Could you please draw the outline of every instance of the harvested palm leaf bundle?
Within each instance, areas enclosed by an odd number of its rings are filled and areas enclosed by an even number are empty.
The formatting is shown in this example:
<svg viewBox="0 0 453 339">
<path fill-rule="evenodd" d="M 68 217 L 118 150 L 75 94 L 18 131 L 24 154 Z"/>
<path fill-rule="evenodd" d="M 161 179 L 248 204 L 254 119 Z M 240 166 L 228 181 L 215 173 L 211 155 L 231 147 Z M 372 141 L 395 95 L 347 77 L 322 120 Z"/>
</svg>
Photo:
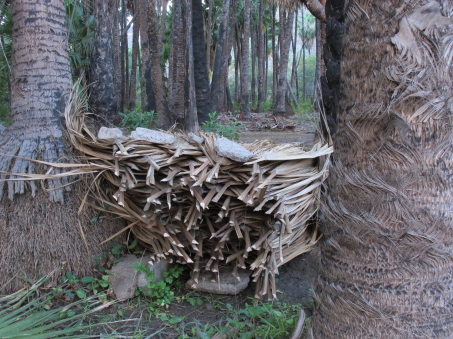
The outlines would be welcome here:
<svg viewBox="0 0 453 339">
<path fill-rule="evenodd" d="M 235 276 L 239 279 L 238 269 L 251 269 L 256 283 L 256 297 L 276 297 L 275 276 L 278 272 L 278 267 L 299 255 L 310 250 L 318 239 L 316 228 L 307 229 L 309 222 L 317 211 L 322 182 L 327 178 L 331 147 L 318 143 L 310 150 L 305 150 L 301 144 L 294 143 L 277 145 L 267 141 L 239 145 L 217 135 L 201 133 L 197 136 L 180 133 L 169 134 L 137 128 L 129 137 L 124 137 L 119 129 L 103 129 L 97 136 L 86 127 L 83 115 L 67 117 L 72 144 L 86 155 L 89 162 L 103 168 L 102 175 L 118 189 L 112 197 L 97 197 L 110 206 L 110 211 L 130 221 L 128 228 L 142 244 L 152 251 L 151 260 L 166 259 L 190 266 L 193 271 L 193 279 L 196 284 L 202 271 L 210 271 L 215 276 L 221 266 L 231 265 Z"/>
</svg>

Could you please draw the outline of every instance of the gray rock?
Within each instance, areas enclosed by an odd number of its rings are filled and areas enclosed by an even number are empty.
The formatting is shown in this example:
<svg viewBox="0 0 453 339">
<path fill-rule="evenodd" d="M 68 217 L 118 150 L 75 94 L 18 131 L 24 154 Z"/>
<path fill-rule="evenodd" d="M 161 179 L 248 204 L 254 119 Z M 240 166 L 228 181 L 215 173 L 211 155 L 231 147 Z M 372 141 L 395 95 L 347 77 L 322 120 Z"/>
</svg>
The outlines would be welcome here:
<svg viewBox="0 0 453 339">
<path fill-rule="evenodd" d="M 238 162 L 246 162 L 255 155 L 244 147 L 224 137 L 218 139 L 215 143 L 214 148 L 218 155 L 225 157 Z"/>
<path fill-rule="evenodd" d="M 189 141 L 192 143 L 198 144 L 202 144 L 205 141 L 204 138 L 198 136 L 191 132 L 188 133 Z"/>
<path fill-rule="evenodd" d="M 99 131 L 98 134 L 98 140 L 110 143 L 114 143 L 115 141 L 119 141 L 121 142 L 125 140 L 126 140 L 126 138 L 123 134 L 122 130 L 118 128 L 109 128 L 102 126 Z"/>
<path fill-rule="evenodd" d="M 218 294 L 222 294 L 235 295 L 243 291 L 248 285 L 250 280 L 250 276 L 251 272 L 247 270 L 238 270 L 240 281 L 232 274 L 234 268 L 228 267 L 224 267 L 226 268 L 221 268 L 218 276 L 216 276 L 216 281 L 211 281 L 213 276 L 211 272 L 205 272 L 199 275 L 198 284 L 192 279 L 186 282 L 186 288 L 193 289 L 198 291 L 211 293 Z"/>
<path fill-rule="evenodd" d="M 123 301 L 134 297 L 137 287 L 144 287 L 149 282 L 147 282 L 145 273 L 140 272 L 132 267 L 138 262 L 148 266 L 151 270 L 155 272 L 155 282 L 163 281 L 163 272 L 168 269 L 168 263 L 162 260 L 154 265 L 148 263 L 149 257 L 138 258 L 134 255 L 125 255 L 120 260 L 109 272 L 109 279 L 108 281 L 111 285 L 116 296 L 119 301 Z"/>
<path fill-rule="evenodd" d="M 6 127 L 1 124 L 0 125 L 0 134 L 3 133 L 6 128 Z"/>
<path fill-rule="evenodd" d="M 167 261 L 163 260 L 159 260 L 161 261 L 156 262 L 153 264 L 147 263 L 143 263 L 154 272 L 155 282 L 159 282 L 164 280 L 164 278 L 163 273 L 169 269 L 170 265 Z M 139 287 L 143 287 L 147 285 L 148 283 L 146 274 L 142 272 L 139 272 L 138 276 L 137 285 Z"/>
<path fill-rule="evenodd" d="M 136 140 L 141 140 L 148 141 L 153 143 L 162 144 L 171 144 L 175 141 L 175 137 L 173 135 L 158 131 L 139 127 L 137 127 L 131 134 L 131 138 L 135 139 Z"/>
</svg>

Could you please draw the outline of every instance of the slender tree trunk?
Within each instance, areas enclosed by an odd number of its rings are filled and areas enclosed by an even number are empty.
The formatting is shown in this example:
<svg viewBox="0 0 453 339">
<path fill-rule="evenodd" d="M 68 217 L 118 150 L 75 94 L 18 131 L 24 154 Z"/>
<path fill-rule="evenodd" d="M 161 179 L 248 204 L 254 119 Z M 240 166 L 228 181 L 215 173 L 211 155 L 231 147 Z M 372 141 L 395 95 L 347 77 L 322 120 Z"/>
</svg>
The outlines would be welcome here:
<svg viewBox="0 0 453 339">
<path fill-rule="evenodd" d="M 197 114 L 196 95 L 194 72 L 194 58 L 192 38 L 192 23 L 193 25 L 192 16 L 192 0 L 182 0 L 183 10 L 182 12 L 184 20 L 185 50 L 185 61 L 186 66 L 185 85 L 184 90 L 185 88 L 185 132 L 197 132 L 199 129 Z M 205 51 L 203 47 L 201 51 Z M 201 37 L 203 37 L 202 33 Z"/>
<path fill-rule="evenodd" d="M 286 115 L 286 101 L 287 81 L 288 61 L 289 53 L 292 31 L 292 27 L 294 15 L 294 11 L 285 11 L 281 7 L 279 12 L 280 16 L 280 33 L 279 37 L 280 43 L 280 53 L 279 57 L 278 78 L 278 85 L 277 90 L 276 103 L 273 114 L 276 115 Z"/>
<path fill-rule="evenodd" d="M 136 0 L 140 3 L 139 10 L 139 14 L 138 14 L 140 25 L 140 41 L 142 57 L 141 67 L 142 87 L 142 109 L 146 111 L 156 111 L 155 93 L 151 69 L 150 52 L 149 44 L 148 27 L 147 11 L 145 10 L 148 6 L 148 0 Z"/>
<path fill-rule="evenodd" d="M 12 33 L 12 61 L 11 122 L 0 137 L 0 153 L 10 155 L 0 157 L 0 285 L 4 294 L 24 287 L 24 281 L 18 277 L 24 277 L 29 281 L 35 281 L 65 264 L 65 268 L 80 276 L 91 273 L 92 255 L 100 254 L 101 250 L 97 244 L 107 237 L 108 230 L 114 233 L 112 220 L 101 221 L 94 227 L 90 220 L 94 216 L 92 210 L 84 210 L 79 216 L 77 210 L 80 204 L 79 198 L 83 195 L 81 183 L 70 185 L 67 178 L 54 179 L 36 184 L 32 181 L 9 181 L 6 188 L 4 179 L 13 178 L 3 173 L 45 174 L 51 168 L 40 163 L 33 162 L 26 159 L 55 163 L 74 159 L 65 144 L 63 115 L 72 86 L 68 52 L 68 40 L 64 0 L 39 1 L 33 0 L 14 0 L 11 4 L 13 22 Z M 56 167 L 50 174 L 62 173 Z M 59 271 L 51 278 L 56 282 Z M 110 228 L 105 228 L 110 222 Z"/>
<path fill-rule="evenodd" d="M 166 22 L 167 10 L 168 0 L 162 0 L 162 6 L 159 29 L 158 48 L 161 54 L 163 51 L 163 45 L 165 34 L 166 26 Z"/>
<path fill-rule="evenodd" d="M 213 28 L 212 25 L 212 18 L 213 12 L 214 0 L 209 0 L 208 17 L 208 24 L 206 38 L 206 54 L 207 66 L 208 72 L 211 72 L 212 68 L 210 67 L 212 66 L 211 59 L 211 41 Z"/>
<path fill-rule="evenodd" d="M 267 54 L 265 48 L 265 35 L 263 31 L 264 26 L 263 21 L 264 10 L 264 6 L 262 2 L 259 2 L 259 14 L 257 32 L 258 36 L 257 41 L 257 49 L 258 71 L 258 93 L 257 108 L 257 112 L 261 112 L 263 103 L 265 102 L 265 61 L 264 59 Z"/>
<path fill-rule="evenodd" d="M 114 49 L 113 49 L 115 64 L 115 88 L 116 92 L 115 96 L 116 100 L 116 112 L 122 112 L 123 103 L 122 100 L 122 91 L 123 75 L 121 57 L 120 29 L 119 15 L 118 11 L 120 0 L 109 0 L 109 5 L 113 9 L 109 9 L 113 14 L 113 43 Z"/>
<path fill-rule="evenodd" d="M 209 113 L 213 112 L 212 102 L 211 98 L 208 68 L 206 62 L 206 51 L 204 37 L 204 29 L 203 10 L 201 0 L 192 0 L 192 25 L 193 33 L 192 37 L 193 41 L 193 59 L 195 71 L 194 73 L 196 90 L 196 104 L 198 112 L 198 121 L 201 123 L 209 120 Z"/>
<path fill-rule="evenodd" d="M 139 55 L 139 37 L 140 27 L 139 20 L 140 19 L 136 18 L 133 25 L 133 33 L 132 52 L 131 71 L 129 91 L 128 100 L 128 106 L 129 110 L 135 109 L 136 105 L 136 101 L 137 91 L 136 93 L 137 85 L 137 63 Z M 139 9 L 137 5 L 139 1 L 134 0 L 133 5 L 134 10 L 133 14 L 138 16 Z"/>
<path fill-rule="evenodd" d="M 301 10 L 302 18 L 302 59 L 303 65 L 302 70 L 303 90 L 302 88 L 303 97 L 303 101 L 305 104 L 306 100 L 306 47 L 305 28 L 305 24 L 304 11 L 303 6 Z M 318 69 L 317 64 L 318 66 L 318 59 L 316 59 L 316 70 Z M 315 89 L 316 87 L 317 82 L 315 80 Z M 315 79 L 318 74 L 316 72 Z"/>
<path fill-rule="evenodd" d="M 91 110 L 101 118 L 101 124 L 107 121 L 115 123 L 119 122 L 117 99 L 117 82 L 116 78 L 117 74 L 116 69 L 114 45 L 114 29 L 113 25 L 116 8 L 113 8 L 110 0 L 95 1 L 93 11 L 94 19 L 94 30 L 93 47 L 90 64 L 90 71 L 89 80 L 90 84 L 89 91 L 89 103 Z"/>
<path fill-rule="evenodd" d="M 326 76 L 331 93 L 328 109 L 336 112 L 336 131 L 333 135 L 335 149 L 322 207 L 321 224 L 325 239 L 322 244 L 322 264 L 314 293 L 315 309 L 308 337 L 328 339 L 375 338 L 453 338 L 453 292 L 452 271 L 453 263 L 452 166 L 453 150 L 452 146 L 451 109 L 453 74 L 451 62 L 452 13 L 449 1 L 409 2 L 386 0 L 379 2 L 348 1 L 347 7 L 342 1 L 327 2 L 328 28 L 326 58 L 328 69 Z"/>
<path fill-rule="evenodd" d="M 257 101 L 256 94 L 256 67 L 257 51 L 256 47 L 257 33 L 256 29 L 251 31 L 250 38 L 251 48 L 250 53 L 251 51 L 251 90 L 250 99 L 252 103 L 256 105 L 256 99 Z"/>
<path fill-rule="evenodd" d="M 150 50 L 151 68 L 154 87 L 157 116 L 157 126 L 160 128 L 166 128 L 170 127 L 170 123 L 168 105 L 163 79 L 162 69 L 160 64 L 161 58 L 161 52 L 157 43 L 150 43 Z M 158 41 L 157 20 L 156 8 L 154 0 L 150 0 L 148 3 L 148 32 L 150 41 Z"/>
<path fill-rule="evenodd" d="M 278 74 L 278 54 L 276 42 L 276 28 L 276 6 L 274 3 L 272 6 L 271 24 L 272 44 L 272 50 L 273 70 L 272 93 L 272 100 L 273 106 L 275 109 L 276 103 Z"/>
<path fill-rule="evenodd" d="M 229 14 L 230 6 L 230 0 L 223 0 L 222 13 L 220 19 L 220 23 L 217 43 L 212 77 L 211 88 L 212 103 L 213 105 L 214 111 L 218 112 L 223 95 L 223 89 L 221 85 L 222 72 L 224 68 L 227 64 L 227 59 L 224 58 L 225 50 L 228 45 L 228 39 L 227 35 L 228 31 Z"/>
<path fill-rule="evenodd" d="M 241 75 L 241 115 L 246 119 L 250 117 L 250 106 L 249 99 L 250 101 L 249 80 L 249 59 L 250 55 L 249 51 L 250 25 L 250 18 L 251 0 L 245 0 L 244 5 L 243 37 L 242 42 L 242 52 Z"/>
<path fill-rule="evenodd" d="M 294 33 L 292 37 L 292 53 L 293 51 L 292 60 L 292 65 L 291 78 L 290 82 L 292 87 L 294 88 L 296 77 L 297 79 L 297 40 L 298 34 L 297 36 L 298 26 L 298 11 L 297 8 L 294 15 L 295 19 L 294 28 Z"/>
<path fill-rule="evenodd" d="M 121 35 L 120 33 L 121 39 L 120 38 L 121 46 L 121 61 L 122 81 L 121 85 L 122 91 L 120 111 L 123 113 L 125 104 L 127 103 L 129 91 L 129 51 L 127 31 L 127 16 L 126 1 L 122 0 L 121 3 Z"/>
<path fill-rule="evenodd" d="M 185 54 L 184 37 L 182 11 L 182 4 L 180 0 L 173 2 L 171 46 L 169 70 L 169 105 L 171 112 L 173 122 L 176 122 L 184 126 L 184 95 L 185 73 Z"/>
<path fill-rule="evenodd" d="M 235 56 L 235 78 L 234 97 L 236 102 L 240 102 L 240 84 L 239 71 L 241 63 L 241 45 L 239 35 L 239 29 L 237 24 L 235 27 L 235 35 L 236 38 L 234 43 L 233 46 L 237 47 L 232 49 Z"/>
</svg>

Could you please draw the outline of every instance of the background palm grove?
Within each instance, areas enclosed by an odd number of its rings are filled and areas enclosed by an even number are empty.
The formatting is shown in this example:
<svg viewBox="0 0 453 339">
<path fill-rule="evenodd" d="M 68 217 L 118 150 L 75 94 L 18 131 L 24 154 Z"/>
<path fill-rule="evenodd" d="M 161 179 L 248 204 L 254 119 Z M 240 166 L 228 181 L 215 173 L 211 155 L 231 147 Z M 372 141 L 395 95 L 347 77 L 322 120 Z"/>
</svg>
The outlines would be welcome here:
<svg viewBox="0 0 453 339">
<path fill-rule="evenodd" d="M 13 0 L 0 2 L 0 119 L 7 127 L 0 135 L 0 178 L 17 179 L 12 173 L 30 174 L 47 172 L 47 163 L 77 161 L 67 140 L 62 116 L 74 81 L 79 78 L 89 95 L 89 110 L 95 113 L 95 124 L 121 124 L 127 117 L 154 116 L 155 127 L 167 128 L 175 124 L 187 131 L 197 131 L 213 112 L 234 112 L 246 120 L 252 111 L 271 111 L 276 115 L 285 115 L 307 103 L 318 111 L 325 110 L 335 152 L 322 203 L 320 225 L 324 234 L 321 269 L 314 292 L 315 312 L 307 336 L 315 338 L 450 338 L 453 334 L 453 252 L 451 200 L 452 110 L 451 89 L 453 52 L 452 3 L 448 0 L 386 0 L 375 2 L 367 0 L 287 1 L 270 2 L 246 0 L 177 0 Z M 105 216 L 93 226 L 89 209 L 79 212 L 78 208 L 89 184 L 81 180 L 71 186 L 65 175 L 41 185 L 21 180 L 0 181 L 0 285 L 7 283 L 10 290 L 21 286 L 14 275 L 33 279 L 46 274 L 64 262 L 76 273 L 89 273 L 92 257 L 103 250 L 98 244 L 123 224 Z M 25 158 L 37 159 L 38 163 L 29 162 Z"/>
</svg>

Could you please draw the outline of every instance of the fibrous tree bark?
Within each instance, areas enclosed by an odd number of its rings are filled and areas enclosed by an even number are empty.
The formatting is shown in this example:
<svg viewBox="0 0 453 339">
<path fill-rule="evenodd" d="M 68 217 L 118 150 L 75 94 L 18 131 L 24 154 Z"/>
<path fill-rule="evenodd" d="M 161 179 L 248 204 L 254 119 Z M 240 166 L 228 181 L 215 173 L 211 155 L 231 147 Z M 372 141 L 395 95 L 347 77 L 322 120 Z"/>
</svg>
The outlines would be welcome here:
<svg viewBox="0 0 453 339">
<path fill-rule="evenodd" d="M 170 122 L 168 104 L 162 70 L 160 62 L 161 60 L 161 50 L 159 50 L 158 37 L 156 5 L 155 0 L 149 0 L 147 8 L 148 18 L 148 34 L 150 42 L 157 42 L 155 43 L 150 43 L 150 53 L 151 69 L 153 81 L 157 116 L 156 123 L 159 128 L 166 128 L 170 127 Z"/>
<path fill-rule="evenodd" d="M 241 113 L 242 117 L 246 119 L 250 117 L 250 106 L 249 99 L 250 101 L 249 78 L 249 65 L 250 49 L 249 45 L 250 35 L 250 20 L 251 0 L 245 0 L 244 4 L 243 27 L 243 32 L 241 48 L 242 49 L 241 76 Z"/>
<path fill-rule="evenodd" d="M 148 6 L 148 0 L 136 0 L 139 9 L 138 16 L 140 28 L 140 39 L 141 61 L 141 70 L 142 86 L 141 84 L 142 92 L 141 98 L 142 108 L 145 111 L 156 111 L 156 104 L 155 99 L 154 86 L 151 69 L 150 52 L 148 30 L 148 26 L 147 11 L 145 10 Z"/>
<path fill-rule="evenodd" d="M 220 23 L 218 32 L 218 36 L 214 62 L 212 78 L 211 85 L 211 94 L 213 107 L 214 111 L 218 112 L 220 104 L 220 102 L 223 98 L 223 90 L 222 73 L 226 65 L 228 60 L 225 56 L 225 51 L 228 46 L 228 28 L 230 5 L 230 0 L 223 0 L 222 8 L 222 12 L 220 18 Z"/>
<path fill-rule="evenodd" d="M 89 80 L 89 103 L 91 110 L 99 116 L 103 122 L 107 121 L 115 123 L 118 122 L 119 117 L 118 113 L 119 101 L 117 85 L 118 85 L 117 76 L 122 74 L 117 72 L 117 67 L 115 59 L 114 28 L 115 16 L 117 16 L 117 11 L 116 0 L 100 0 L 93 3 L 94 27 L 93 49 L 91 54 Z"/>
<path fill-rule="evenodd" d="M 171 118 L 173 122 L 176 122 L 184 126 L 184 93 L 185 71 L 185 48 L 183 23 L 182 10 L 182 5 L 181 1 L 174 1 L 173 4 L 172 16 L 171 43 L 169 69 L 169 78 L 168 83 L 169 93 L 168 100 L 171 113 Z"/>
<path fill-rule="evenodd" d="M 453 337 L 453 285 L 452 281 L 453 253 L 452 177 L 453 133 L 451 126 L 451 110 L 453 99 L 451 84 L 453 79 L 452 62 L 453 13 L 450 1 L 419 1 L 386 0 L 380 2 L 346 1 L 327 1 L 327 48 L 324 53 L 327 64 L 327 82 L 331 91 L 327 108 L 336 129 L 333 135 L 335 151 L 323 201 L 321 224 L 325 239 L 322 244 L 322 263 L 314 294 L 315 312 L 312 318 L 309 338 L 329 339 L 356 338 L 447 338 Z"/>
<path fill-rule="evenodd" d="M 273 115 L 286 115 L 286 102 L 287 80 L 288 62 L 292 31 L 292 27 L 294 15 L 294 12 L 291 10 L 287 11 L 283 8 L 280 8 L 279 12 L 280 20 L 280 33 L 279 35 L 280 49 L 278 67 L 278 71 L 277 90 L 274 110 Z"/>
<path fill-rule="evenodd" d="M 259 2 L 259 12 L 257 32 L 257 61 L 258 73 L 258 91 L 257 108 L 257 112 L 261 112 L 265 99 L 265 56 L 267 59 L 267 51 L 265 37 L 263 18 L 264 14 L 264 4 L 261 2 Z"/>
<path fill-rule="evenodd" d="M 139 7 L 137 6 L 139 1 L 135 0 L 132 3 L 133 13 L 135 18 L 133 26 L 132 52 L 131 69 L 129 90 L 128 97 L 128 106 L 129 110 L 135 109 L 136 105 L 136 99 L 137 91 L 136 93 L 137 83 L 137 65 L 139 54 L 139 40 L 140 26 L 138 16 Z"/>
<path fill-rule="evenodd" d="M 67 32 L 65 22 L 64 0 L 17 0 L 11 3 L 13 24 L 11 114 L 12 122 L 0 137 L 0 256 L 0 287 L 14 277 L 26 276 L 30 282 L 60 267 L 65 262 L 66 268 L 77 274 L 87 274 L 91 271 L 92 255 L 99 254 L 100 249 L 97 244 L 106 238 L 105 222 L 101 222 L 94 227 L 87 212 L 77 213 L 80 202 L 77 198 L 83 195 L 79 186 L 70 185 L 70 179 L 62 178 L 49 180 L 38 185 L 31 181 L 21 181 L 19 177 L 9 176 L 5 173 L 45 174 L 50 168 L 47 164 L 28 161 L 34 159 L 49 163 L 71 160 L 71 153 L 65 142 L 64 111 L 72 86 L 68 52 Z M 21 287 L 24 281 L 11 280 L 5 291 Z M 54 168 L 50 174 L 60 174 L 59 169 Z M 4 179 L 18 179 L 18 181 L 8 181 L 6 189 Z"/>
<path fill-rule="evenodd" d="M 204 29 L 203 10 L 201 0 L 192 0 L 192 26 L 193 56 L 194 68 L 196 71 L 194 72 L 196 92 L 196 103 L 198 115 L 198 122 L 201 123 L 209 120 L 209 113 L 213 113 L 208 70 L 204 34 Z"/>
<path fill-rule="evenodd" d="M 199 130 L 199 126 L 197 114 L 197 107 L 195 83 L 194 70 L 194 55 L 192 39 L 192 0 L 182 0 L 182 12 L 184 32 L 185 52 L 185 78 L 184 93 L 185 97 L 184 114 L 184 130 L 187 132 L 196 132 Z"/>
</svg>

